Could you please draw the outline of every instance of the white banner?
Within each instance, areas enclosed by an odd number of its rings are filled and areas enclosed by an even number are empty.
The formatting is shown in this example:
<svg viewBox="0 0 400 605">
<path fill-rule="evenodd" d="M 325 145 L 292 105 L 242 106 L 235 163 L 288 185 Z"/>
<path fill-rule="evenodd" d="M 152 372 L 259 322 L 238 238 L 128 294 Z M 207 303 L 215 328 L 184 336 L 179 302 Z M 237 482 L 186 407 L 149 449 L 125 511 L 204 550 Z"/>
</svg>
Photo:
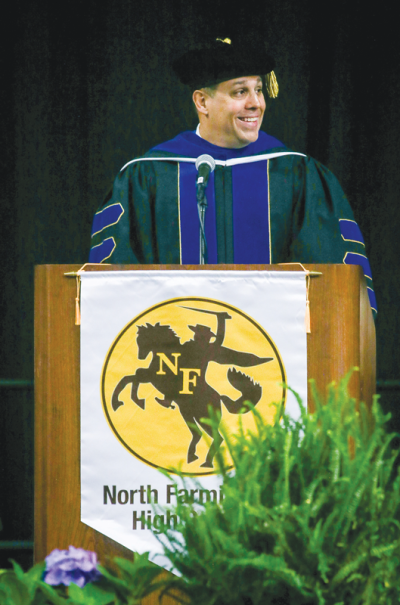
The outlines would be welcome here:
<svg viewBox="0 0 400 605">
<path fill-rule="evenodd" d="M 300 413 L 294 397 L 282 384 L 287 384 L 307 401 L 307 358 L 304 322 L 306 301 L 305 273 L 299 272 L 213 271 L 148 271 L 123 272 L 86 272 L 82 274 L 81 307 L 81 521 L 137 553 L 150 551 L 153 557 L 161 551 L 161 546 L 148 527 L 149 522 L 156 531 L 164 523 L 174 526 L 173 514 L 156 515 L 153 505 L 174 505 L 177 497 L 198 502 L 221 499 L 220 481 L 215 473 L 214 456 L 219 447 L 225 452 L 222 436 L 213 442 L 208 425 L 201 420 L 207 416 L 208 405 L 221 414 L 221 424 L 230 434 L 237 429 L 240 409 L 250 400 L 266 421 L 273 422 L 277 404 L 284 399 L 286 412 L 296 418 Z M 173 473 L 178 468 L 187 477 L 201 482 L 202 490 L 197 486 L 176 489 L 159 467 Z M 245 429 L 254 427 L 252 413 L 241 416 Z"/>
</svg>

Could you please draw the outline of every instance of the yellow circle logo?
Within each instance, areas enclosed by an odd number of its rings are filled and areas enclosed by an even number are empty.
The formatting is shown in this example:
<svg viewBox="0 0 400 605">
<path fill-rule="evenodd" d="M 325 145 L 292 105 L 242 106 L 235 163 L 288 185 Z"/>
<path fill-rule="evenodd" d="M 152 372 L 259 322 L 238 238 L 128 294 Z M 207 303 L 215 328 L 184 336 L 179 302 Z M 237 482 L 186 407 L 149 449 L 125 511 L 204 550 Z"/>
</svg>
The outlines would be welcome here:
<svg viewBox="0 0 400 605">
<path fill-rule="evenodd" d="M 173 472 L 177 469 L 188 475 L 203 475 L 215 473 L 214 457 L 219 447 L 224 448 L 223 438 L 219 432 L 214 440 L 210 425 L 206 422 L 209 406 L 222 417 L 220 423 L 229 434 L 236 432 L 239 425 L 239 414 L 249 400 L 266 421 L 272 423 L 276 416 L 276 404 L 286 400 L 284 367 L 276 346 L 262 327 L 242 311 L 224 303 L 210 299 L 189 297 L 168 300 L 146 310 L 128 324 L 116 338 L 107 355 L 102 374 L 102 401 L 108 423 L 122 444 L 135 456 L 150 465 Z M 252 413 L 243 413 L 242 422 L 244 430 L 256 428 Z"/>
</svg>

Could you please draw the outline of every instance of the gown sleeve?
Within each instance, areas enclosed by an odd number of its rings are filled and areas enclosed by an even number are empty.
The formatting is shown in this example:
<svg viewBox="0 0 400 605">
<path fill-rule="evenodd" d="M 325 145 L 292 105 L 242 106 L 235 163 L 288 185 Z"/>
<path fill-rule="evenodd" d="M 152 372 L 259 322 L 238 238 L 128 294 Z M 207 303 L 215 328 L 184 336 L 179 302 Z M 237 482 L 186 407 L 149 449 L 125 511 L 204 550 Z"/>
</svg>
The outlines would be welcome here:
<svg viewBox="0 0 400 605">
<path fill-rule="evenodd" d="M 176 162 L 139 161 L 132 163 L 122 170 L 116 178 L 113 187 L 104 204 L 95 214 L 92 231 L 92 243 L 89 262 L 99 263 L 132 264 L 180 264 L 179 183 L 179 170 Z"/>
<path fill-rule="evenodd" d="M 290 250 L 290 260 L 307 263 L 339 263 L 360 265 L 365 275 L 371 307 L 375 316 L 377 308 L 370 265 L 366 253 L 364 240 L 360 229 L 355 220 L 349 203 L 336 177 L 324 166 L 310 157 L 295 163 L 294 170 L 293 192 L 294 196 L 292 220 L 292 238 Z"/>
<path fill-rule="evenodd" d="M 138 162 L 122 171 L 117 175 L 112 188 L 102 205 L 95 214 L 93 221 L 89 262 L 96 263 L 133 264 L 158 262 L 157 255 L 157 246 L 154 240 L 153 210 L 154 206 L 154 176 L 151 163 L 145 162 Z"/>
</svg>

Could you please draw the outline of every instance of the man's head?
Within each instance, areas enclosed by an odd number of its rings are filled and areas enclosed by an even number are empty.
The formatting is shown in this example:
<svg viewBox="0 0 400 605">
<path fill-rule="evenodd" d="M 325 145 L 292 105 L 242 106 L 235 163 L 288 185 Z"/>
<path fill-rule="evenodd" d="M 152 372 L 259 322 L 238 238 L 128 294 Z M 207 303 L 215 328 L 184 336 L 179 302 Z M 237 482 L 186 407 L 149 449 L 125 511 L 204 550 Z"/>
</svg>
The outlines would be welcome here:
<svg viewBox="0 0 400 605">
<path fill-rule="evenodd" d="M 193 92 L 193 99 L 199 118 L 201 136 L 209 142 L 221 147 L 232 148 L 241 148 L 257 140 L 259 130 L 261 126 L 266 106 L 263 91 L 263 83 L 260 76 L 244 76 L 225 81 L 211 88 L 206 87 Z"/>
<path fill-rule="evenodd" d="M 265 109 L 265 102 L 262 83 L 267 80 L 267 89 L 269 96 L 277 96 L 277 87 L 270 87 L 273 65 L 273 60 L 265 51 L 263 42 L 254 38 L 250 40 L 233 42 L 229 39 L 216 39 L 200 48 L 189 51 L 174 62 L 173 67 L 181 82 L 190 86 L 194 92 L 192 97 L 200 120 L 200 135 L 209 142 L 222 147 L 241 148 L 257 140 Z"/>
</svg>

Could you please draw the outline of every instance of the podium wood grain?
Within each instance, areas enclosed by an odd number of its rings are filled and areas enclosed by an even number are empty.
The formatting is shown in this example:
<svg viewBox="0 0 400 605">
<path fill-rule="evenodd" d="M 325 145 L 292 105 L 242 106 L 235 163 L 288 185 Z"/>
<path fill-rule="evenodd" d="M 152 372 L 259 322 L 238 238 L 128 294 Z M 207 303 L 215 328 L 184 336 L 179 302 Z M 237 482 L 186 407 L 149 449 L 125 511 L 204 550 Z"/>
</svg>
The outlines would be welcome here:
<svg viewBox="0 0 400 605">
<path fill-rule="evenodd" d="M 132 552 L 84 524 L 80 520 L 80 329 L 75 323 L 76 278 L 64 276 L 66 272 L 77 271 L 81 265 L 44 265 L 36 267 L 35 274 L 35 533 L 34 544 L 36 561 L 42 560 L 53 548 L 65 549 L 70 545 L 96 551 L 102 564 L 106 563 L 108 557 L 118 556 L 132 558 Z M 316 380 L 317 387 L 323 391 L 331 381 L 341 379 L 351 367 L 357 366 L 361 369 L 353 375 L 350 384 L 350 391 L 353 396 L 370 404 L 375 386 L 375 330 L 361 267 L 340 265 L 306 265 L 306 269 L 323 272 L 321 276 L 312 277 L 310 289 L 311 331 L 307 338 L 308 377 Z M 207 265 L 206 270 L 302 270 L 298 265 L 236 265 Z M 103 271 L 165 269 L 203 269 L 198 267 L 172 266 L 138 266 L 98 265 L 87 269 Z M 158 595 L 152 595 L 144 601 L 145 605 L 157 605 Z M 313 402 L 308 394 L 308 410 L 313 411 Z M 177 602 L 165 597 L 163 604 L 168 605 Z"/>
</svg>

